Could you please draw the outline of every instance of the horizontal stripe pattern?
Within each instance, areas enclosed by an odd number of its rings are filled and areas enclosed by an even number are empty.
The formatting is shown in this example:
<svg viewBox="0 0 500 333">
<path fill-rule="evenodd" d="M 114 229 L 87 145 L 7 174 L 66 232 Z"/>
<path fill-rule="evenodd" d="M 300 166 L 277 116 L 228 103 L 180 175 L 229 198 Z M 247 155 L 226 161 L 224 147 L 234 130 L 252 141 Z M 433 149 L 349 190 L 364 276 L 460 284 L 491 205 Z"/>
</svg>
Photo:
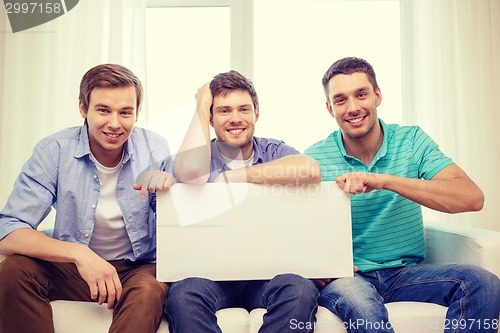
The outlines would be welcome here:
<svg viewBox="0 0 500 333">
<path fill-rule="evenodd" d="M 384 268 L 415 265 L 425 257 L 425 242 L 423 230 L 421 205 L 388 190 L 377 190 L 372 192 L 351 196 L 352 227 L 354 263 L 362 271 L 369 271 Z M 442 153 L 436 143 L 418 126 L 402 126 L 395 124 L 386 125 L 381 119 L 380 121 L 384 134 L 383 143 L 372 163 L 368 166 L 355 158 L 347 155 L 342 140 L 340 131 L 335 131 L 325 139 L 306 149 L 305 153 L 318 161 L 321 167 L 323 181 L 331 181 L 348 172 L 368 172 L 394 175 L 403 177 L 429 180 L 445 167 L 454 162 Z"/>
</svg>

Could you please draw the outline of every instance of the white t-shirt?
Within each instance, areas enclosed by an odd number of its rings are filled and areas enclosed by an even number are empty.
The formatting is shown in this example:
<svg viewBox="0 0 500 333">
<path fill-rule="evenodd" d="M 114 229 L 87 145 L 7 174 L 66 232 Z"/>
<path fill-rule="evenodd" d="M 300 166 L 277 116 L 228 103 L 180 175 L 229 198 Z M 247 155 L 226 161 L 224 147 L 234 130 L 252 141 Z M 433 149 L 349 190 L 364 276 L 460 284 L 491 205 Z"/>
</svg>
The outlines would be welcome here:
<svg viewBox="0 0 500 333">
<path fill-rule="evenodd" d="M 122 165 L 121 161 L 116 167 L 106 167 L 100 164 L 91 153 L 91 158 L 97 167 L 100 184 L 100 192 L 97 206 L 95 210 L 95 222 L 93 231 L 89 246 L 93 251 L 106 260 L 114 260 L 123 259 L 127 253 L 131 252 L 132 248 L 131 243 L 126 230 L 121 209 L 118 202 L 116 194 L 116 189 L 118 177 Z"/>
<path fill-rule="evenodd" d="M 224 162 L 229 169 L 234 170 L 247 167 L 253 165 L 254 153 L 253 151 L 252 154 L 249 159 L 244 160 L 240 159 L 230 159 L 225 156 L 221 153 L 222 159 L 223 157 Z"/>
</svg>

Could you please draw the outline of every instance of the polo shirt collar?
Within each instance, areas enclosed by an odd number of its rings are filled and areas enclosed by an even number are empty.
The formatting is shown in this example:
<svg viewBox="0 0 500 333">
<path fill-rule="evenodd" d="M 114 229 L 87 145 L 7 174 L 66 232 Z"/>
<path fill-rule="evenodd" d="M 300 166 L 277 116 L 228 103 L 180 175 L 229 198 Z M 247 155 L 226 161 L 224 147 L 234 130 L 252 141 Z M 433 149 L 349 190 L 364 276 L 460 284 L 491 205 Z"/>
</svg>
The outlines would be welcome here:
<svg viewBox="0 0 500 333">
<path fill-rule="evenodd" d="M 389 128 L 382 119 L 379 118 L 379 123 L 384 134 L 383 140 L 382 144 L 373 160 L 370 165 L 370 167 L 374 165 L 378 160 L 386 155 L 389 137 L 392 136 L 392 133 L 389 133 Z M 342 130 L 336 131 L 335 140 L 340 152 L 344 158 L 355 158 L 347 154 L 345 147 L 343 143 L 342 134 Z"/>
<path fill-rule="evenodd" d="M 219 139 L 215 139 L 213 140 L 212 151 L 212 157 L 215 161 L 217 165 L 225 165 L 225 162 L 219 149 L 218 143 Z M 262 149 L 258 143 L 258 138 L 254 137 L 253 138 L 253 146 L 254 154 L 253 165 L 257 164 L 262 163 L 263 157 L 262 159 L 263 154 Z"/>
</svg>

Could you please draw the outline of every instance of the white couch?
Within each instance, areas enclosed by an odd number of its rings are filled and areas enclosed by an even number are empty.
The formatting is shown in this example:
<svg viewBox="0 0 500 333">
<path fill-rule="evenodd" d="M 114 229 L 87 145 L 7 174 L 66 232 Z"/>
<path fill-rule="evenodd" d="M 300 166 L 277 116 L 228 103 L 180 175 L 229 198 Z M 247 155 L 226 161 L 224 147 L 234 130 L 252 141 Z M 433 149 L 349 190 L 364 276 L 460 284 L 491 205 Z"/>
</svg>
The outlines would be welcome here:
<svg viewBox="0 0 500 333">
<path fill-rule="evenodd" d="M 500 277 L 500 232 L 496 232 L 441 223 L 427 223 L 425 229 L 427 245 L 427 263 L 455 263 L 474 264 L 484 267 Z M 55 329 L 55 333 L 106 333 L 111 322 L 112 313 L 103 306 L 99 306 L 94 303 L 68 301 L 54 301 L 52 304 Z M 397 333 L 430 333 L 443 332 L 444 319 L 447 308 L 439 305 L 423 303 L 400 302 L 387 304 L 391 323 Z M 256 333 L 261 325 L 265 309 L 255 309 L 249 313 L 243 309 L 235 308 L 221 310 L 217 314 L 219 325 L 224 333 Z M 320 307 L 317 314 L 317 322 L 314 333 L 345 333 L 342 322 L 333 314 L 324 308 Z M 158 332 L 169 333 L 167 321 L 163 320 Z M 0 261 L 5 257 L 0 256 Z"/>
</svg>

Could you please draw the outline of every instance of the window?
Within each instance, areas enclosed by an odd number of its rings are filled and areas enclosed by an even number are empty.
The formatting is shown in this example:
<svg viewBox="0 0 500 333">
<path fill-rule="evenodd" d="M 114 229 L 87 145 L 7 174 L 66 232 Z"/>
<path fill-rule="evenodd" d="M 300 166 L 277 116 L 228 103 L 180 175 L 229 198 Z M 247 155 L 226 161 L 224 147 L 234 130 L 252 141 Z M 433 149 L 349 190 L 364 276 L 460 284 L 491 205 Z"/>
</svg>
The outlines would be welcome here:
<svg viewBox="0 0 500 333">
<path fill-rule="evenodd" d="M 204 82 L 211 80 L 216 73 L 227 71 L 231 69 L 230 34 L 230 12 L 228 7 L 155 7 L 146 9 L 146 77 L 145 88 L 147 101 L 146 122 L 146 127 L 164 135 L 168 139 L 172 153 L 176 153 L 195 110 L 195 101 L 194 97 L 197 90 Z"/>
<path fill-rule="evenodd" d="M 328 67 L 336 60 L 348 56 L 361 57 L 371 63 L 375 70 L 383 99 L 378 111 L 380 118 L 389 123 L 401 123 L 401 67 L 399 1 L 375 0 L 371 1 L 303 0 L 255 0 L 254 22 L 254 74 L 256 89 L 259 95 L 261 107 L 259 123 L 256 127 L 256 135 L 278 138 L 302 151 L 317 141 L 322 140 L 338 126 L 325 107 L 326 97 L 324 96 L 321 80 Z"/>
<path fill-rule="evenodd" d="M 148 115 L 148 127 L 165 135 L 170 142 L 172 151 L 176 152 L 195 109 L 194 95 L 198 87 L 220 72 L 236 69 L 254 81 L 259 96 L 261 112 L 255 135 L 280 139 L 302 151 L 313 143 L 323 139 L 337 127 L 335 120 L 327 114 L 321 79 L 327 68 L 336 60 L 345 56 L 356 56 L 364 58 L 374 66 L 384 99 L 379 109 L 379 116 L 389 123 L 401 123 L 401 65 L 399 0 L 229 0 L 147 0 L 147 69 L 146 88 Z"/>
</svg>

